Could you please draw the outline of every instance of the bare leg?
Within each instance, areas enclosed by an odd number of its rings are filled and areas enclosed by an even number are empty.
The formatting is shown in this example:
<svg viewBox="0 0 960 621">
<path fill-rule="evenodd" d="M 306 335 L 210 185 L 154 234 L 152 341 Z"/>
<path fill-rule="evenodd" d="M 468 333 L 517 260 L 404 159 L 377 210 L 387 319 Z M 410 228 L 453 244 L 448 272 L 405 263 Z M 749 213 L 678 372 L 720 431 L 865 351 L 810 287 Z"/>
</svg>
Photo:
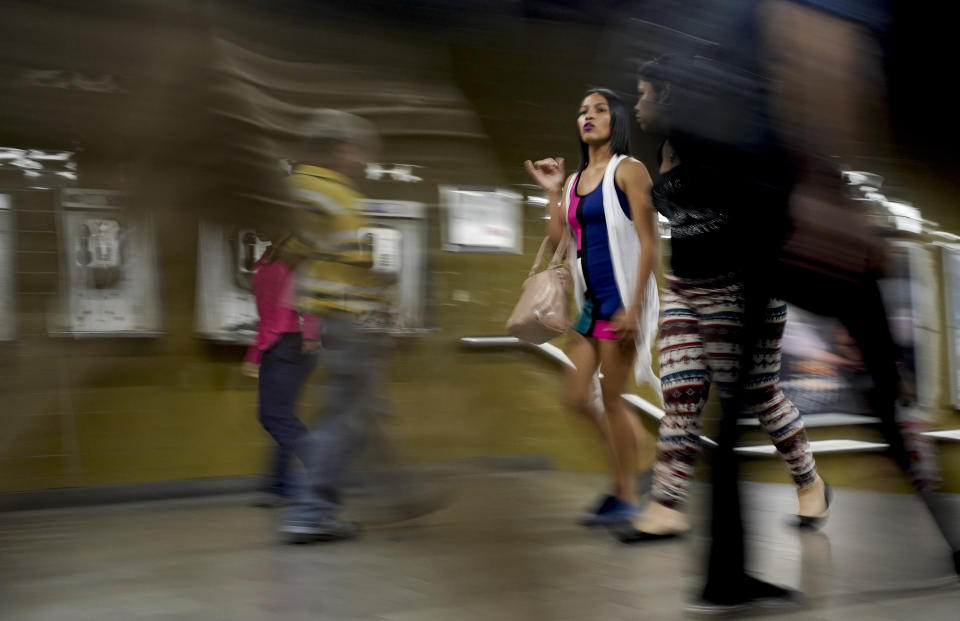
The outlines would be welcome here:
<svg viewBox="0 0 960 621">
<path fill-rule="evenodd" d="M 633 364 L 635 353 L 632 342 L 627 349 L 616 341 L 602 340 L 598 342 L 603 377 L 601 381 L 602 398 L 606 417 L 609 422 L 610 444 L 611 450 L 616 459 L 615 477 L 617 482 L 618 495 L 623 501 L 633 504 L 637 504 L 636 474 L 638 469 L 638 445 L 644 432 L 635 418 L 628 410 L 621 399 Z"/>
<path fill-rule="evenodd" d="M 604 445 L 612 480 L 613 493 L 618 496 L 622 493 L 620 487 L 620 480 L 617 475 L 618 463 L 611 438 L 611 432 L 608 420 L 593 399 L 593 382 L 600 362 L 595 341 L 587 338 L 575 331 L 570 330 L 568 340 L 568 356 L 576 368 L 568 370 L 566 376 L 565 399 L 568 406 L 578 412 L 590 425 L 596 429 Z"/>
</svg>

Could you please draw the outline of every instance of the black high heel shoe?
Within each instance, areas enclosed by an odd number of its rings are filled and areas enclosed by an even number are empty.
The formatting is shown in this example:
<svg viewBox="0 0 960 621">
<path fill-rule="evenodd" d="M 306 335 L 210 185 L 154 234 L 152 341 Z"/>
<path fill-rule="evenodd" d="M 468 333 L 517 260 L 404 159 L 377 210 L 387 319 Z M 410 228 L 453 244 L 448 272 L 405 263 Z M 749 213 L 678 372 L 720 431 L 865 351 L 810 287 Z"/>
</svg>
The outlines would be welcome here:
<svg viewBox="0 0 960 621">
<path fill-rule="evenodd" d="M 810 516 L 796 515 L 796 521 L 795 526 L 801 530 L 818 530 L 822 528 L 828 519 L 828 513 L 832 499 L 832 488 L 824 480 L 824 487 L 825 509 L 823 514 L 819 516 Z"/>
</svg>

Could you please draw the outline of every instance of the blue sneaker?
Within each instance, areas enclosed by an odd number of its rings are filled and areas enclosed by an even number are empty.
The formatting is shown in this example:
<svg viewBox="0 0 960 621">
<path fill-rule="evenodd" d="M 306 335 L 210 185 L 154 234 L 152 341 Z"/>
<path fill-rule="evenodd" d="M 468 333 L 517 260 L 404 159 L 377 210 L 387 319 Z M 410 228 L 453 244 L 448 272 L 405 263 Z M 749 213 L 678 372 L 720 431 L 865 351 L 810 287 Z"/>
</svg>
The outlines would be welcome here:
<svg viewBox="0 0 960 621">
<path fill-rule="evenodd" d="M 609 494 L 604 494 L 599 500 L 593 508 L 589 509 L 581 516 L 577 520 L 577 524 L 588 527 L 598 525 L 595 521 L 597 517 L 609 512 L 616 497 Z"/>
<path fill-rule="evenodd" d="M 627 503 L 612 495 L 605 495 L 594 509 L 578 519 L 578 524 L 588 527 L 609 526 L 630 522 L 639 512 L 638 508 L 631 504 Z"/>
</svg>

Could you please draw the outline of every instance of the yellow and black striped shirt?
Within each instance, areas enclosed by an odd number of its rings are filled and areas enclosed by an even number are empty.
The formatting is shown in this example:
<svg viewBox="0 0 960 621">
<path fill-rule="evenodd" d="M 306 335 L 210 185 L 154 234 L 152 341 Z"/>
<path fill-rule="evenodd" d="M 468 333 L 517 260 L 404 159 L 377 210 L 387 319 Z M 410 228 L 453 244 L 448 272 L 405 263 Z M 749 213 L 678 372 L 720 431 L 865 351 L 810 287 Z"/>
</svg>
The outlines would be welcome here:
<svg viewBox="0 0 960 621">
<path fill-rule="evenodd" d="M 296 212 L 294 238 L 290 243 L 290 250 L 306 257 L 297 272 L 297 306 L 303 312 L 318 315 L 339 311 L 358 315 L 385 314 L 389 311 L 389 282 L 384 276 L 371 271 L 373 263 L 373 237 L 363 231 L 371 225 L 362 211 L 363 196 L 349 178 L 329 169 L 307 165 L 298 165 L 288 179 L 288 186 L 298 208 Z"/>
</svg>

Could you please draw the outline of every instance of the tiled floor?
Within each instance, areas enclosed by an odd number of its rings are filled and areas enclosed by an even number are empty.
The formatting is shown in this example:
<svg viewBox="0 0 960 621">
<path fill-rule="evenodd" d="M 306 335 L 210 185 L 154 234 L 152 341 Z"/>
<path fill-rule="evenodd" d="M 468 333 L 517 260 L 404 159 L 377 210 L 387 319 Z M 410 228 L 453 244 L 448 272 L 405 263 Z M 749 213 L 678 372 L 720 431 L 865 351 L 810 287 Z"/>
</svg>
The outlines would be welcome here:
<svg viewBox="0 0 960 621">
<path fill-rule="evenodd" d="M 696 585 L 703 545 L 702 537 L 628 548 L 603 533 L 584 530 L 572 524 L 577 511 L 603 484 L 598 476 L 539 471 L 465 476 L 445 480 L 457 492 L 446 508 L 425 518 L 401 524 L 371 527 L 360 541 L 312 546 L 281 546 L 273 532 L 275 513 L 249 507 L 247 496 L 0 514 L 0 618 L 21 621 L 90 620 L 291 620 L 472 621 L 502 620 L 603 621 L 672 619 L 682 617 L 683 606 Z M 915 497 L 837 490 L 831 521 L 823 534 L 799 534 L 785 524 L 794 496 L 787 485 L 747 484 L 753 566 L 762 577 L 806 591 L 806 607 L 775 618 L 821 620 L 955 620 L 960 618 L 960 582 L 953 576 L 944 545 Z"/>
</svg>

